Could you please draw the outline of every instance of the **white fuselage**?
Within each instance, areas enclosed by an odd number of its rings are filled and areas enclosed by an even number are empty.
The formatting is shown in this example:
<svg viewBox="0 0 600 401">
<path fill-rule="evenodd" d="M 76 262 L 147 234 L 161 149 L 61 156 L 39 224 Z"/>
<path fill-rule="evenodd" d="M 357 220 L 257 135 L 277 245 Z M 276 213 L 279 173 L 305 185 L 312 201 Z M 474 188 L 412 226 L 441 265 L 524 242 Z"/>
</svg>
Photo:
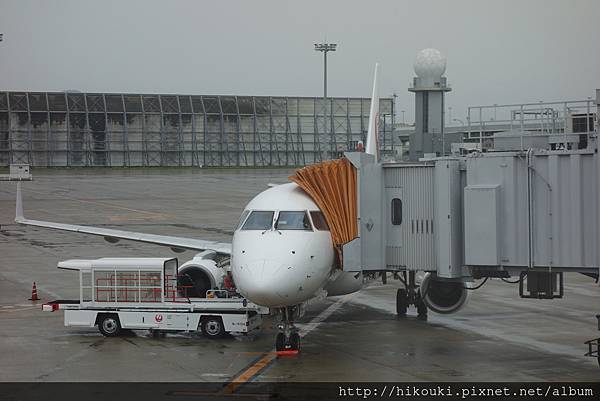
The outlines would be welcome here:
<svg viewBox="0 0 600 401">
<path fill-rule="evenodd" d="M 254 303 L 269 307 L 282 307 L 300 304 L 316 296 L 331 283 L 350 273 L 334 273 L 335 252 L 329 230 L 323 226 L 322 213 L 309 196 L 295 184 L 290 183 L 273 187 L 259 194 L 245 207 L 240 223 L 235 231 L 232 244 L 231 265 L 234 279 L 240 293 Z M 356 277 L 347 285 L 349 292 L 358 290 L 363 279 Z"/>
</svg>

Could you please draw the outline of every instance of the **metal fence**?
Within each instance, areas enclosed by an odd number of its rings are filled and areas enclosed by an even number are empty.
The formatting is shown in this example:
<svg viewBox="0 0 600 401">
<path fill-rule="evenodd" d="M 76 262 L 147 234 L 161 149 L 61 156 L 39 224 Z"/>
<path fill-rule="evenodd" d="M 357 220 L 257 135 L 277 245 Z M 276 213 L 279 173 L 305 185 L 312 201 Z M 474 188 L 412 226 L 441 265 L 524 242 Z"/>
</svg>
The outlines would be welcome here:
<svg viewBox="0 0 600 401">
<path fill-rule="evenodd" d="M 370 104 L 369 98 L 328 98 L 325 105 L 323 98 L 289 97 L 229 96 L 81 93 L 60 92 L 0 92 L 0 167 L 14 163 L 26 163 L 35 166 L 298 166 L 338 157 L 345 151 L 355 149 L 358 141 L 365 140 Z M 393 102 L 391 98 L 380 99 L 380 144 L 382 153 L 391 153 L 394 145 L 393 130 Z"/>
</svg>

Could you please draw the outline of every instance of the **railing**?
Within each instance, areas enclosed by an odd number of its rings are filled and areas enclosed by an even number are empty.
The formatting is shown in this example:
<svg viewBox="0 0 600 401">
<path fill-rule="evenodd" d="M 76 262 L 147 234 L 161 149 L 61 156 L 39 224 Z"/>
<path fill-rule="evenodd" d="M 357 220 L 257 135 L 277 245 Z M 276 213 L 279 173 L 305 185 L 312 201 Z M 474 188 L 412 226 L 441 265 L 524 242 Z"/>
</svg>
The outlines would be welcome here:
<svg viewBox="0 0 600 401">
<path fill-rule="evenodd" d="M 569 133 L 576 133 L 588 135 L 595 131 L 596 111 L 595 105 L 592 98 L 586 100 L 555 102 L 542 102 L 534 103 L 476 106 L 468 106 L 467 125 L 467 139 L 479 139 L 481 144 L 484 137 L 493 135 L 493 131 L 513 131 L 521 135 L 527 131 L 531 131 L 537 135 L 565 135 Z"/>
<path fill-rule="evenodd" d="M 227 290 L 216 290 L 212 289 L 214 290 L 207 290 L 206 294 L 206 298 L 229 298 L 231 293 Z"/>
<path fill-rule="evenodd" d="M 165 301 L 176 302 L 189 303 L 190 301 L 188 294 L 188 290 L 195 287 L 192 285 L 177 285 L 179 276 L 167 275 L 165 277 L 165 293 L 164 297 Z M 175 285 L 172 284 L 175 283 Z"/>
<path fill-rule="evenodd" d="M 170 275 L 165 275 L 164 287 L 161 283 L 160 276 L 150 277 L 139 276 L 135 273 L 129 274 L 118 273 L 116 277 L 114 273 L 107 277 L 101 277 L 97 278 L 94 286 L 95 294 L 95 301 L 100 302 L 157 303 L 163 301 L 163 291 L 164 293 L 164 301 L 175 302 L 189 303 L 188 290 L 194 286 L 186 285 L 181 286 L 177 285 L 177 280 L 176 276 Z"/>
</svg>

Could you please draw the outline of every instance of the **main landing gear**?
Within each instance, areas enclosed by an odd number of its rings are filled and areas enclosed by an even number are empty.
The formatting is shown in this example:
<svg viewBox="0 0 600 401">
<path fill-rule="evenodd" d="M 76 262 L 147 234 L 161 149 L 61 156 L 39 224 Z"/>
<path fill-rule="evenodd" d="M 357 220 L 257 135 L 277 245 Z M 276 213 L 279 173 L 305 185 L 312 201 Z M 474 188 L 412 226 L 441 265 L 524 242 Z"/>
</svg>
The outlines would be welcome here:
<svg viewBox="0 0 600 401">
<path fill-rule="evenodd" d="M 297 307 L 287 307 L 285 308 L 281 308 L 281 313 L 282 321 L 278 326 L 278 333 L 276 337 L 276 341 L 275 348 L 278 354 L 282 355 L 291 354 L 289 355 L 297 354 L 300 350 L 300 336 L 298 330 L 293 324 L 294 317 L 297 313 Z"/>
<path fill-rule="evenodd" d="M 406 288 L 397 289 L 396 301 L 397 317 L 405 317 L 409 306 L 412 305 L 416 306 L 418 318 L 422 320 L 427 320 L 427 307 L 423 299 L 424 297 L 416 283 L 416 272 L 412 271 L 408 272 L 408 278 L 406 271 L 403 271 L 401 280 Z"/>
</svg>

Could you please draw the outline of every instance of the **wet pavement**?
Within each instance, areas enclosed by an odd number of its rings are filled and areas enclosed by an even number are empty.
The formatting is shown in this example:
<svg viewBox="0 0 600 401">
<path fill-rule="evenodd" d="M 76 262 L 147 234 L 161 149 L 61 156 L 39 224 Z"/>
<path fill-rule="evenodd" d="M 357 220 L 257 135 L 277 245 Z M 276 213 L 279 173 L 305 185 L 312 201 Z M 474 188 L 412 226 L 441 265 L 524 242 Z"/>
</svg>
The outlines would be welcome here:
<svg viewBox="0 0 600 401">
<path fill-rule="evenodd" d="M 194 252 L 175 254 L 168 248 L 126 241 L 111 245 L 99 237 L 14 225 L 15 183 L 0 182 L 0 354 L 3 360 L 0 381 L 228 381 L 262 361 L 266 362 L 250 380 L 266 381 L 598 381 L 600 370 L 595 359 L 585 357 L 584 341 L 598 336 L 595 314 L 600 313 L 600 288 L 593 280 L 578 274 L 566 275 L 565 299 L 549 300 L 518 299 L 518 286 L 492 280 L 472 294 L 469 304 L 455 315 L 431 315 L 426 323 L 411 315 L 402 320 L 395 317 L 395 292 L 400 283 L 389 279 L 387 285 L 372 281 L 360 293 L 313 302 L 299 325 L 305 333 L 301 355 L 293 358 L 270 358 L 275 336 L 270 319 L 266 319 L 262 332 L 210 341 L 199 335 L 184 334 L 155 338 L 142 330 L 120 338 L 105 338 L 95 329 L 63 327 L 62 312 L 43 313 L 38 303 L 28 301 L 34 280 L 43 301 L 78 297 L 78 279 L 75 273 L 56 269 L 58 260 L 112 256 L 177 256 L 181 263 L 191 258 Z M 23 183 L 25 214 L 28 218 L 230 242 L 232 230 L 246 201 L 272 183 L 283 183 L 293 170 L 109 169 L 33 170 L 34 182 Z"/>
</svg>

